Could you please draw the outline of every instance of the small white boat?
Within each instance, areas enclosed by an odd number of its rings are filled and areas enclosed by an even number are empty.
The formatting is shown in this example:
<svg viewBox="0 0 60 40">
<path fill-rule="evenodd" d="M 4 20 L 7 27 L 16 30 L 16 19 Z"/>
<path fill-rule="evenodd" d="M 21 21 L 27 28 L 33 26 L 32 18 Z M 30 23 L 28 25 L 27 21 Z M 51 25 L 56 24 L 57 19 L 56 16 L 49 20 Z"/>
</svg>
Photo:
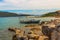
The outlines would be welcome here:
<svg viewBox="0 0 60 40">
<path fill-rule="evenodd" d="M 24 21 L 20 21 L 20 23 L 29 24 L 33 24 L 31 23 L 35 24 L 40 22 L 40 20 L 22 20 Z"/>
</svg>

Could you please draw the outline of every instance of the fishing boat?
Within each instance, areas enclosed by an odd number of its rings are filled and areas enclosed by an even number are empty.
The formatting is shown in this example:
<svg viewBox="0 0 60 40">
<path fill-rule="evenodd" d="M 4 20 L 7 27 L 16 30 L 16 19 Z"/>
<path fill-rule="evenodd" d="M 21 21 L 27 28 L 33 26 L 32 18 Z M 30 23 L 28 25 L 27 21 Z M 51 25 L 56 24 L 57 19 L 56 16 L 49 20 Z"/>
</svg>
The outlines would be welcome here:
<svg viewBox="0 0 60 40">
<path fill-rule="evenodd" d="M 20 21 L 20 23 L 29 24 L 35 24 L 40 22 L 40 20 L 22 20 L 24 21 Z"/>
</svg>

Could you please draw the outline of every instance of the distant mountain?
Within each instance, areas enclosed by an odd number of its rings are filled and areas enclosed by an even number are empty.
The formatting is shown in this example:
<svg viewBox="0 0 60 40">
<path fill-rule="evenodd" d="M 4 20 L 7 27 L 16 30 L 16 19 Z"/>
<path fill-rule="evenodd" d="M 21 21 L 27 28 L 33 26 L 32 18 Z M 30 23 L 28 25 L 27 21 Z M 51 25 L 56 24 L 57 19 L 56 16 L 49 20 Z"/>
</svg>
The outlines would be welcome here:
<svg viewBox="0 0 60 40">
<path fill-rule="evenodd" d="M 15 16 L 19 16 L 19 15 L 15 13 L 5 12 L 0 12 L 0 17 L 10 17 Z"/>
<path fill-rule="evenodd" d="M 32 16 L 28 14 L 19 14 L 7 12 L 1 12 L 0 10 L 0 17 L 10 17 L 21 16 Z"/>
<path fill-rule="evenodd" d="M 58 11 L 46 13 L 46 14 L 41 15 L 41 17 L 60 17 L 60 10 L 58 10 Z"/>
<path fill-rule="evenodd" d="M 21 16 L 33 16 L 35 15 L 27 14 L 18 14 Z"/>
</svg>

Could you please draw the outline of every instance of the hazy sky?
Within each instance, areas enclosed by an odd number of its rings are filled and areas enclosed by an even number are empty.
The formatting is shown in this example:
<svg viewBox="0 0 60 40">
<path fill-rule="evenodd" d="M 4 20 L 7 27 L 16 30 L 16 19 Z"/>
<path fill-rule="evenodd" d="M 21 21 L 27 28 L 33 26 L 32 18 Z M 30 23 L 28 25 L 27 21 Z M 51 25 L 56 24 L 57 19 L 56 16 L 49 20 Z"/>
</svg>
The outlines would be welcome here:
<svg viewBox="0 0 60 40">
<path fill-rule="evenodd" d="M 31 13 L 36 14 L 42 14 L 48 12 L 59 10 L 60 10 L 60 0 L 0 0 L 0 12 L 1 10 L 4 11 L 13 12 L 22 13 L 28 13 L 33 14 Z M 43 11 L 43 9 L 44 9 L 44 10 Z M 46 9 L 48 10 L 45 10 Z M 12 11 L 12 10 L 13 10 L 14 11 Z M 31 10 L 32 10 L 32 11 L 31 12 Z"/>
<path fill-rule="evenodd" d="M 0 10 L 4 9 L 2 10 L 7 9 L 11 10 L 9 9 L 13 10 L 12 9 L 14 10 L 15 9 L 19 10 L 22 9 L 24 10 L 25 9 L 47 9 L 56 8 L 60 8 L 60 0 L 0 0 Z"/>
</svg>

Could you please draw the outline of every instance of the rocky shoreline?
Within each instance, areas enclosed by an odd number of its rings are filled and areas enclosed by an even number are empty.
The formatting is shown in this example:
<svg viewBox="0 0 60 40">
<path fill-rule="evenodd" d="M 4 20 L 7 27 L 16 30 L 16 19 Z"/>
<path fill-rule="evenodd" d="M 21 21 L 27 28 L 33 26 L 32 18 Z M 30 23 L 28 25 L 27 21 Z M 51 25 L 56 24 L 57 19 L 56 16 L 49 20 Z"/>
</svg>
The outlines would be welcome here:
<svg viewBox="0 0 60 40">
<path fill-rule="evenodd" d="M 54 20 L 41 22 L 40 24 L 31 24 L 27 25 L 22 28 L 18 29 L 20 28 L 8 28 L 8 30 L 15 33 L 12 38 L 12 40 L 52 40 L 51 37 L 52 37 L 52 33 L 54 33 L 54 31 L 57 27 L 58 24 L 60 27 L 60 19 L 56 19 Z M 53 38 L 54 40 L 54 37 Z"/>
</svg>

